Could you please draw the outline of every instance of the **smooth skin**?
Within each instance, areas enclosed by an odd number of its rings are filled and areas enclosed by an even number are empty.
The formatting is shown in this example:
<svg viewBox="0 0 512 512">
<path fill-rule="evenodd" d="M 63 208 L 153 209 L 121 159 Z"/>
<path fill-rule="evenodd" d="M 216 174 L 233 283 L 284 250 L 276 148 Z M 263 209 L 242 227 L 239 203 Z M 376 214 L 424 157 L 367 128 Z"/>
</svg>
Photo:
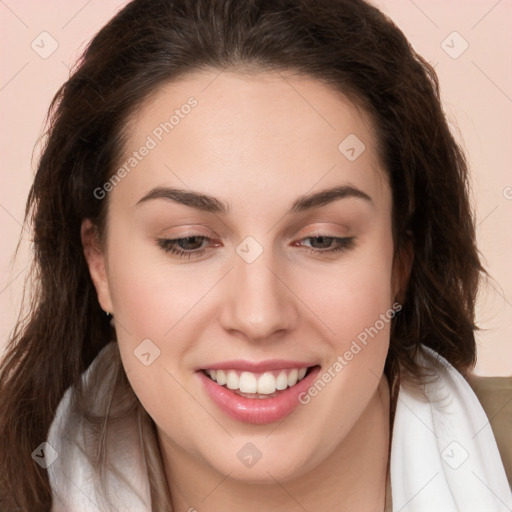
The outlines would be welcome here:
<svg viewBox="0 0 512 512">
<path fill-rule="evenodd" d="M 389 344 L 390 324 L 386 324 L 320 393 L 280 422 L 261 425 L 243 423 L 226 416 L 203 390 L 196 370 L 230 359 L 292 359 L 321 365 L 324 371 L 348 350 L 353 340 L 391 308 L 404 285 L 411 257 L 396 254 L 392 234 L 392 193 L 379 156 L 371 118 L 343 95 L 313 78 L 280 72 L 201 70 L 158 89 L 128 121 L 124 161 L 146 142 L 156 128 L 193 96 L 198 103 L 107 195 L 108 207 L 106 243 L 101 247 L 87 218 L 81 227 L 84 250 L 102 309 L 113 313 L 123 365 L 136 395 L 156 423 L 175 511 L 226 512 L 271 510 L 275 512 L 355 510 L 373 512 L 384 508 L 389 435 L 389 388 L 383 370 Z M 210 195 L 229 206 L 227 213 L 208 212 L 165 198 L 141 199 L 157 187 L 175 188 Z M 295 201 L 303 196 L 338 186 L 354 188 L 371 198 L 348 196 L 299 212 L 287 213 Z M 365 144 L 365 150 L 352 162 L 339 149 L 340 142 L 353 133 Z M 160 356 L 146 367 L 133 352 L 147 338 L 160 349 Z M 250 235 L 263 250 L 251 264 L 244 260 L 235 250 Z M 250 441 L 263 456 L 253 467 L 247 467 L 236 455 Z M 210 239 L 190 239 L 174 247 L 189 252 L 183 257 L 164 250 L 158 240 L 205 236 Z M 345 239 L 343 250 L 332 252 L 338 238 Z"/>
</svg>

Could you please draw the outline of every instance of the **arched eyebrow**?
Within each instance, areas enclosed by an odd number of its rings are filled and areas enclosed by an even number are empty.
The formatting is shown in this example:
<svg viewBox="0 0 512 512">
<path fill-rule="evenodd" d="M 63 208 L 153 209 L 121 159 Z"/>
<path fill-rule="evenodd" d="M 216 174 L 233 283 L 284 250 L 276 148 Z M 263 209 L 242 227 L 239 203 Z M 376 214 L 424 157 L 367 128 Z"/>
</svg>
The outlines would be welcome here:
<svg viewBox="0 0 512 512">
<path fill-rule="evenodd" d="M 297 214 L 312 209 L 320 207 L 341 199 L 350 198 L 358 198 L 373 204 L 371 197 L 366 193 L 356 187 L 349 185 L 344 185 L 322 190 L 318 192 L 301 196 L 293 203 L 287 214 Z"/>
<path fill-rule="evenodd" d="M 140 199 L 136 204 L 136 206 L 152 200 L 160 199 L 169 200 L 192 208 L 211 213 L 223 215 L 228 215 L 230 211 L 230 205 L 212 196 L 194 191 L 165 187 L 155 187 Z M 287 213 L 289 215 L 302 213 L 308 210 L 320 207 L 341 199 L 350 198 L 358 198 L 373 204 L 371 197 L 366 193 L 356 187 L 349 185 L 344 185 L 318 191 L 314 193 L 301 196 L 294 201 Z"/>
</svg>

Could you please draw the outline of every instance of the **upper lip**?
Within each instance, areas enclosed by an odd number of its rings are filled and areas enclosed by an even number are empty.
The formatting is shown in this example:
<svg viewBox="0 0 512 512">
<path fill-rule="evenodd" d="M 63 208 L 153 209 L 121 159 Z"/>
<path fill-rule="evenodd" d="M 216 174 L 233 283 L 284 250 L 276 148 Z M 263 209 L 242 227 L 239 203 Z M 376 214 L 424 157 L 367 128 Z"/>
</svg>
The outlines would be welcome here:
<svg viewBox="0 0 512 512">
<path fill-rule="evenodd" d="M 270 360 L 257 361 L 241 360 L 232 360 L 209 364 L 209 365 L 199 368 L 199 370 L 226 370 L 231 369 L 255 373 L 283 369 L 305 368 L 316 365 L 317 363 L 275 359 Z"/>
</svg>

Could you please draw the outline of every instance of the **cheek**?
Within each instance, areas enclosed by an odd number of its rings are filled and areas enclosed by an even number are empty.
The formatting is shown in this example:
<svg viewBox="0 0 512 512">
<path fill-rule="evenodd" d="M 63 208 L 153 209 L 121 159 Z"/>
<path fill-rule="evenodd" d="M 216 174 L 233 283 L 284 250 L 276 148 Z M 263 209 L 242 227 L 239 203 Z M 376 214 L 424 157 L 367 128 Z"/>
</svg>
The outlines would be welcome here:
<svg viewBox="0 0 512 512">
<path fill-rule="evenodd" d="M 116 320 L 124 323 L 127 330 L 137 332 L 145 336 L 154 336 L 161 339 L 172 328 L 177 319 L 185 314 L 194 293 L 183 279 L 178 273 L 172 273 L 172 280 L 168 269 L 148 266 L 144 264 L 144 259 L 136 261 L 126 261 L 111 274 L 111 289 Z"/>
<path fill-rule="evenodd" d="M 184 390 L 188 384 L 179 370 L 189 347 L 189 341 L 198 335 L 190 324 L 187 312 L 198 299 L 190 289 L 190 282 L 178 272 L 171 273 L 168 269 L 154 264 L 154 259 L 143 250 L 138 254 L 132 250 L 127 257 L 118 256 L 119 264 L 111 271 L 110 279 L 118 344 L 124 369 L 130 384 L 142 405 L 158 426 L 162 426 L 175 437 L 181 439 L 187 438 L 187 422 L 182 421 L 184 417 L 196 418 L 205 413 Z M 175 414 L 176 409 L 180 411 L 179 415 Z"/>
<path fill-rule="evenodd" d="M 207 279 L 198 279 L 199 272 L 191 265 L 180 265 L 171 263 L 168 256 L 152 242 L 133 237 L 127 232 L 122 235 L 122 226 L 111 240 L 111 248 L 109 252 L 109 283 L 115 317 L 125 335 L 132 332 L 134 336 L 154 339 L 162 342 L 174 338 L 177 326 L 181 326 L 180 321 L 187 316 L 194 306 L 207 291 L 209 284 Z"/>
<path fill-rule="evenodd" d="M 322 444 L 322 454 L 326 455 L 352 427 L 367 405 L 379 384 L 388 351 L 391 322 L 397 312 L 393 307 L 392 274 L 393 247 L 387 238 L 381 238 L 372 247 L 368 246 L 355 257 L 346 259 L 334 272 L 324 276 L 311 274 L 307 278 L 316 285 L 310 288 L 308 304 L 317 314 L 322 324 L 329 347 L 321 374 L 314 385 L 303 399 L 306 407 L 310 407 L 311 415 L 323 418 L 322 425 L 317 427 L 319 439 L 323 432 L 333 432 L 332 438 Z M 305 421 L 304 428 L 312 428 Z"/>
<path fill-rule="evenodd" d="M 359 338 L 364 340 L 366 331 L 376 325 L 380 339 L 385 341 L 389 334 L 390 321 L 382 322 L 382 316 L 389 312 L 394 302 L 392 280 L 393 245 L 389 237 L 384 234 L 379 237 L 373 237 L 371 242 L 341 258 L 338 262 L 322 267 L 315 266 L 308 270 L 301 272 L 302 276 L 297 282 L 298 295 L 305 298 L 309 309 L 315 313 L 324 326 L 323 331 L 337 353 L 342 353 L 347 350 L 352 340 Z M 381 343 L 382 350 L 377 350 L 381 357 L 387 350 L 387 344 Z M 371 329 L 375 338 L 375 331 Z"/>
</svg>

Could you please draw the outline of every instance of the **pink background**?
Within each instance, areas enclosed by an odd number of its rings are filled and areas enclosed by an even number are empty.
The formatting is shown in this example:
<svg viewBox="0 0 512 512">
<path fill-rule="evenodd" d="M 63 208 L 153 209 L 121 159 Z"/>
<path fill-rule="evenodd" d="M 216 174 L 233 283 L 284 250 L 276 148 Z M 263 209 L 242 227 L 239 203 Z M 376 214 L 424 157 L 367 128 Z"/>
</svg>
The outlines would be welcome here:
<svg viewBox="0 0 512 512">
<path fill-rule="evenodd" d="M 463 142 L 473 174 L 473 196 L 476 208 L 479 246 L 488 270 L 494 281 L 494 285 L 483 285 L 478 304 L 478 322 L 483 329 L 478 336 L 478 361 L 476 372 L 483 375 L 512 375 L 512 231 L 511 227 L 512 195 L 511 151 L 512 141 L 512 66 L 510 49 L 512 45 L 512 0 L 384 0 L 376 3 L 404 32 L 416 50 L 434 65 L 439 76 L 445 111 L 459 140 Z M 25 202 L 34 172 L 37 153 L 32 154 L 35 143 L 42 132 L 43 121 L 52 96 L 68 76 L 69 69 L 87 42 L 110 17 L 126 3 L 112 0 L 55 0 L 43 2 L 16 0 L 1 0 L 0 5 L 2 66 L 0 70 L 0 107 L 2 112 L 0 214 L 0 347 L 4 345 L 16 319 L 25 278 L 28 274 L 29 234 L 25 232 L 18 259 L 12 259 L 21 230 Z M 45 59 L 38 54 L 52 49 L 52 44 L 59 47 Z"/>
</svg>

